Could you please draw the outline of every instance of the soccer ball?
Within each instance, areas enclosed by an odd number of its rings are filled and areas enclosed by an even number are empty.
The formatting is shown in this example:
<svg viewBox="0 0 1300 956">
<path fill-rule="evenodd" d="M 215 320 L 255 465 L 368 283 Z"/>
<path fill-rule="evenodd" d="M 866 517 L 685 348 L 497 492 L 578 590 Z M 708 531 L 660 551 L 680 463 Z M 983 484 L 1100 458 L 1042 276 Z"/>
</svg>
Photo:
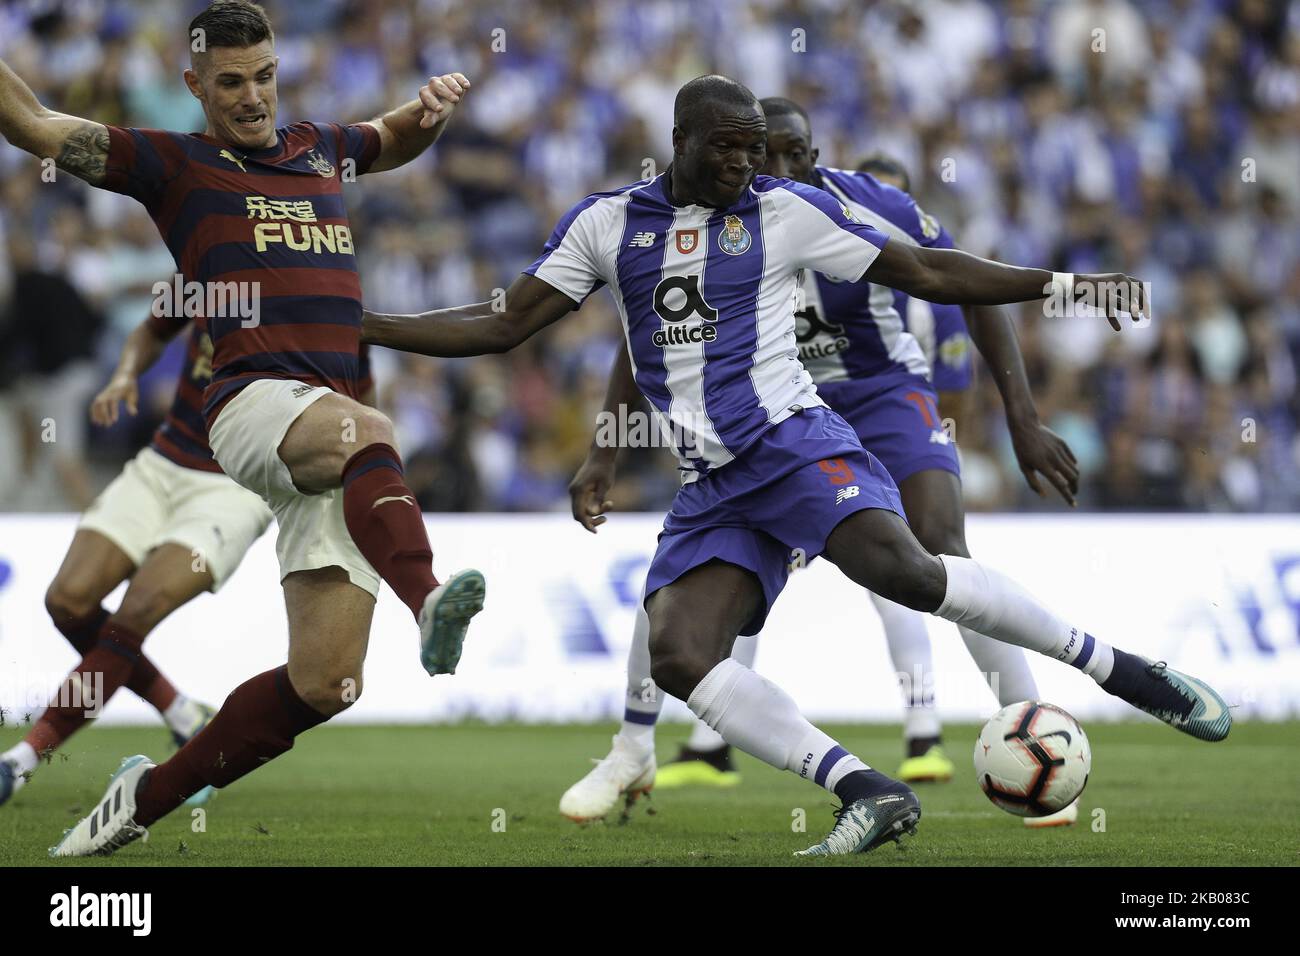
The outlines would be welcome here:
<svg viewBox="0 0 1300 956">
<path fill-rule="evenodd" d="M 1026 701 L 1010 705 L 997 712 L 983 727 L 975 746 L 974 761 L 978 781 L 984 792 L 995 805 L 1012 814 L 1024 817 L 1040 817 L 1062 810 L 1082 793 L 1090 773 L 1091 757 L 1089 741 L 1079 723 L 1064 710 L 1049 703 Z"/>
</svg>

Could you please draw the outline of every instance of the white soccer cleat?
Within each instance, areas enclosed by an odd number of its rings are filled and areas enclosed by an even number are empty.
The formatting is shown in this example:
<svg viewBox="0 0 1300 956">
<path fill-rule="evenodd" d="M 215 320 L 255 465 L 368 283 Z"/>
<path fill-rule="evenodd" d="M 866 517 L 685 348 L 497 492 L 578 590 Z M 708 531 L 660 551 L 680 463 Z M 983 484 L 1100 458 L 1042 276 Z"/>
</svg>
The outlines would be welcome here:
<svg viewBox="0 0 1300 956">
<path fill-rule="evenodd" d="M 105 795 L 92 812 L 64 834 L 60 842 L 49 850 L 50 857 L 80 857 L 98 855 L 108 855 L 139 838 L 147 836 L 147 829 L 134 823 L 133 819 L 136 809 L 136 789 L 145 773 L 154 768 L 155 764 L 143 755 L 135 755 L 124 759 L 120 768 L 112 776 Z"/>
<path fill-rule="evenodd" d="M 1061 810 L 1045 816 L 1024 818 L 1024 826 L 1031 828 L 1044 828 L 1073 825 L 1077 820 L 1079 812 L 1078 807 L 1078 799 L 1076 799 Z"/>
<path fill-rule="evenodd" d="M 606 757 L 598 761 L 593 769 L 564 793 L 559 806 L 562 815 L 580 824 L 605 817 L 624 798 L 629 809 L 638 797 L 649 792 L 653 787 L 656 770 L 654 750 L 643 751 L 619 735 L 614 735 L 612 742 L 612 749 Z"/>
</svg>

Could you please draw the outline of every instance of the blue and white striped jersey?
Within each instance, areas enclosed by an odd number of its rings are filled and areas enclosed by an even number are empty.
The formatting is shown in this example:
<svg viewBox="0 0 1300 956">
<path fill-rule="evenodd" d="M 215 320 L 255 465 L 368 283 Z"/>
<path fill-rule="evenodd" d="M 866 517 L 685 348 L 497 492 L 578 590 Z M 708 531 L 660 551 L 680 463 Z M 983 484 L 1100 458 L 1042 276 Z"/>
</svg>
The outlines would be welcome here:
<svg viewBox="0 0 1300 956">
<path fill-rule="evenodd" d="M 896 372 L 931 377 L 943 367 L 946 386 L 953 387 L 954 378 L 944 364 L 946 354 L 956 355 L 959 343 L 943 346 L 954 333 L 964 338 L 965 326 L 958 306 L 932 304 L 862 279 L 851 283 L 817 273 L 804 287 L 802 307 L 798 313 L 797 333 L 801 360 L 817 384 L 870 378 Z M 952 237 L 907 194 L 866 174 L 819 166 L 815 170 L 817 184 L 837 198 L 859 220 L 904 243 L 939 248 L 953 248 Z"/>
<path fill-rule="evenodd" d="M 888 236 L 854 217 L 828 192 L 801 184 L 759 175 L 737 203 L 724 211 L 696 205 L 675 206 L 669 197 L 665 175 L 585 199 L 561 219 L 539 259 L 526 271 L 579 302 L 605 282 L 610 286 L 624 326 L 638 387 L 660 415 L 676 449 L 686 482 L 728 463 L 767 429 L 803 408 L 825 404 L 799 360 L 794 313 L 801 270 L 807 269 L 858 282 L 885 244 Z"/>
</svg>

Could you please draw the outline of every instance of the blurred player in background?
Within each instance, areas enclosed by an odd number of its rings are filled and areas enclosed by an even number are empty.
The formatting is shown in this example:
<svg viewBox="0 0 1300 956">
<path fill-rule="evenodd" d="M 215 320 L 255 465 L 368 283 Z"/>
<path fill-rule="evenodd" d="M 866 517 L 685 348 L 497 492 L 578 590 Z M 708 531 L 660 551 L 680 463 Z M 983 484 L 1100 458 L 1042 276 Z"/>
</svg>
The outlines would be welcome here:
<svg viewBox="0 0 1300 956">
<path fill-rule="evenodd" d="M 245 0 L 218 0 L 194 17 L 184 40 L 192 55 L 183 79 L 207 117 L 206 133 L 187 134 L 113 127 L 49 111 L 4 63 L 0 61 L 0 131 L 10 142 L 91 183 L 138 199 L 152 216 L 184 279 L 206 292 L 202 327 L 213 343 L 212 378 L 203 395 L 203 415 L 215 460 L 228 475 L 268 503 L 279 522 L 277 549 L 289 623 L 289 661 L 236 687 L 205 729 L 160 766 L 141 754 L 126 759 L 93 811 L 63 836 L 52 856 L 106 854 L 144 835 L 147 827 L 206 786 L 223 787 L 291 749 L 295 737 L 349 707 L 359 695 L 374 602 L 381 577 L 391 586 L 419 624 L 421 662 L 430 674 L 454 671 L 470 618 L 482 607 L 484 583 L 478 571 L 463 572 L 440 584 L 431 571 L 432 555 L 421 511 L 405 483 L 390 421 L 361 402 L 360 287 L 342 187 L 358 175 L 395 168 L 415 159 L 435 141 L 469 84 L 460 73 L 431 78 L 415 99 L 369 123 L 276 125 L 278 61 L 272 28 L 262 8 Z M 110 682 L 132 667 L 141 636 L 116 632 L 120 654 L 106 650 L 95 663 Z"/>
<path fill-rule="evenodd" d="M 795 314 L 800 360 L 823 398 L 852 426 L 863 446 L 880 460 L 898 485 L 911 529 L 929 553 L 967 556 L 956 447 L 937 403 L 937 379 L 951 392 L 970 385 L 970 362 L 961 307 L 928 303 L 866 282 L 846 282 L 818 273 L 804 279 L 802 306 Z M 664 701 L 650 689 L 649 624 L 643 610 L 638 615 L 629 657 L 625 716 L 610 753 L 562 796 L 562 814 L 579 822 L 605 816 L 625 794 L 629 803 L 652 785 L 669 788 L 693 784 L 731 787 L 739 782 L 726 741 L 698 720 L 676 759 L 656 770 L 653 731 Z M 768 98 L 761 101 L 767 121 L 766 174 L 822 188 L 845 204 L 858 220 L 873 225 L 895 241 L 934 248 L 953 248 L 951 235 L 904 192 L 869 175 L 819 166 L 806 111 L 789 99 Z M 931 646 L 923 615 L 872 593 L 904 697 L 904 759 L 896 777 L 906 783 L 950 780 L 955 768 L 940 746 L 941 728 L 935 705 Z M 1072 504 L 1078 476 L 1066 443 L 1039 423 L 1011 322 L 1000 307 L 981 307 L 971 318 L 981 350 L 997 375 L 1019 463 L 1031 482 L 1042 472 Z M 1022 649 L 959 627 L 962 638 L 1001 706 L 1039 696 Z M 618 448 L 594 445 L 571 485 L 574 518 L 595 530 L 584 507 L 590 497 L 602 500 L 612 485 Z M 752 669 L 756 639 L 737 639 L 731 658 Z M 938 373 L 933 345 L 938 338 L 962 366 Z M 1039 825 L 1070 824 L 1078 815 L 1073 805 L 1050 818 L 1024 818 Z M 633 374 L 625 352 L 620 352 L 613 374 L 629 382 Z M 621 394 L 626 386 L 612 382 L 609 394 Z"/>
<path fill-rule="evenodd" d="M 0 805 L 32 776 L 42 758 L 47 759 L 124 685 L 154 707 L 162 716 L 178 746 L 184 746 L 216 712 L 180 693 L 141 649 L 144 640 L 168 615 L 205 591 L 217 593 L 273 518 L 263 500 L 225 476 L 213 458 L 201 416 L 201 396 L 211 377 L 212 341 L 195 325 L 188 336 L 186 354 L 171 407 L 148 447 L 141 450 L 84 514 L 62 564 L 46 595 L 46 607 L 55 626 L 82 657 L 23 740 L 0 756 Z M 127 339 L 112 378 L 91 404 L 91 420 L 100 427 L 115 424 L 122 404 L 132 416 L 138 411 L 138 381 L 188 320 L 150 316 Z M 118 609 L 110 614 L 101 602 L 124 581 L 130 581 Z M 129 666 L 104 666 L 120 656 Z"/>
<path fill-rule="evenodd" d="M 1141 284 L 1121 274 L 1076 276 L 1008 266 L 959 252 L 891 241 L 825 192 L 802 184 L 755 175 L 766 159 L 766 120 L 757 99 L 742 84 L 722 76 L 704 76 L 683 85 L 674 102 L 673 162 L 661 176 L 583 199 L 561 219 L 539 259 L 507 289 L 504 308 L 491 301 L 410 316 L 364 313 L 366 342 L 437 356 L 466 356 L 508 351 L 578 307 L 602 283 L 613 288 L 636 377 L 607 407 L 631 406 L 642 392 L 669 421 L 684 483 L 665 522 L 645 586 L 652 678 L 736 747 L 835 793 L 842 803 L 830 835 L 803 855 L 862 853 L 915 830 L 921 807 L 911 788 L 872 769 L 802 717 L 790 696 L 729 656 L 737 634 L 756 634 L 789 575 L 792 555 L 808 560 L 823 553 L 861 588 L 1076 666 L 1108 692 L 1201 739 L 1221 740 L 1232 724 L 1223 699 L 1197 680 L 1124 652 L 1071 626 L 1006 578 L 968 558 L 928 554 L 908 529 L 894 480 L 818 395 L 793 346 L 798 275 L 805 269 L 896 288 L 935 301 L 980 304 L 1036 300 L 1052 293 L 1071 303 L 1091 289 L 1113 289 L 1104 313 L 1115 329 L 1129 302 L 1135 322 L 1143 314 Z M 594 496 L 587 507 L 596 518 L 608 503 Z"/>
</svg>

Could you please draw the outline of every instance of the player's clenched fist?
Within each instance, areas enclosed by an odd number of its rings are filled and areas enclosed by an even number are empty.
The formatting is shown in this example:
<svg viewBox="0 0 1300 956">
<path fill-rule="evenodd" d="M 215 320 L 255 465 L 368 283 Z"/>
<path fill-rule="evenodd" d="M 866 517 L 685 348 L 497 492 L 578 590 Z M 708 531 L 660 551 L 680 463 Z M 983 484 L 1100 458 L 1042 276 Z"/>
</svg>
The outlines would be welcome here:
<svg viewBox="0 0 1300 956">
<path fill-rule="evenodd" d="M 421 127 L 427 129 L 450 117 L 455 108 L 471 85 L 467 78 L 461 73 L 457 72 L 431 78 L 419 91 L 419 98 L 425 109 L 420 122 Z"/>
<path fill-rule="evenodd" d="M 138 381 L 132 377 L 114 377 L 107 386 L 96 395 L 91 404 L 91 420 L 97 425 L 106 427 L 112 425 L 118 420 L 120 404 L 124 402 L 130 415 L 135 416 L 138 411 Z"/>
</svg>

